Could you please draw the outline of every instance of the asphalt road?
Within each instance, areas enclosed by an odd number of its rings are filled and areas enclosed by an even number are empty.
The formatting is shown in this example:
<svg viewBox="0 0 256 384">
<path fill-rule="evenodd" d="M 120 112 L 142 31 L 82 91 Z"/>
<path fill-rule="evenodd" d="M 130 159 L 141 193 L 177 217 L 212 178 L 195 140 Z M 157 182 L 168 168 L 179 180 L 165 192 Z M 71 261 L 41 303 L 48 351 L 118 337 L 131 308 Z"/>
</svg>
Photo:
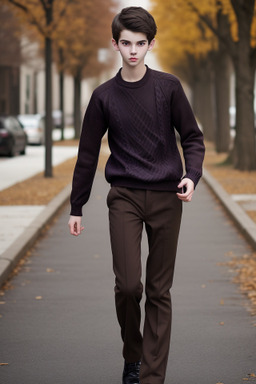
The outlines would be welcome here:
<svg viewBox="0 0 256 384">
<path fill-rule="evenodd" d="M 69 235 L 67 225 L 69 210 L 67 206 L 32 251 L 30 257 L 16 277 L 12 281 L 12 286 L 0 300 L 0 384 L 121 384 L 122 361 L 120 335 L 115 315 L 113 292 L 114 282 L 108 232 L 107 208 L 105 203 L 108 187 L 102 174 L 98 172 L 90 201 L 84 213 L 85 231 L 81 237 L 75 239 Z M 167 373 L 166 384 L 239 384 L 256 382 L 252 375 L 256 373 L 255 319 L 250 316 L 247 301 L 232 281 L 234 274 L 228 266 L 222 265 L 230 260 L 232 254 L 238 257 L 251 250 L 203 182 L 201 182 L 191 203 L 184 205 L 184 213 L 178 252 L 174 285 L 172 292 L 174 314 L 171 349 Z M 146 258 L 147 248 L 145 238 L 142 247 L 144 262 Z"/>
</svg>

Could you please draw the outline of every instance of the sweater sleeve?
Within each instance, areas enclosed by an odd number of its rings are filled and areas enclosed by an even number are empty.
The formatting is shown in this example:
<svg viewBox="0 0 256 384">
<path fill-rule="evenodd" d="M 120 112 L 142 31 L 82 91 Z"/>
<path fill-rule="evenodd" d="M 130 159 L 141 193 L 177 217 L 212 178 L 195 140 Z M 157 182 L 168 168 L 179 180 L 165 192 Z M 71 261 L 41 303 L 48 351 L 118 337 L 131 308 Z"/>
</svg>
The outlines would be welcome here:
<svg viewBox="0 0 256 384">
<path fill-rule="evenodd" d="M 78 216 L 82 216 L 82 207 L 88 200 L 90 195 L 93 182 L 98 162 L 99 153 L 101 144 L 101 140 L 107 129 L 107 123 L 105 118 L 100 100 L 94 91 L 91 98 L 84 116 L 81 135 L 79 145 L 77 162 L 76 163 L 73 176 L 72 189 L 70 200 L 71 204 L 71 215 Z"/>
<path fill-rule="evenodd" d="M 199 128 L 190 105 L 182 87 L 178 80 L 177 87 L 172 98 L 171 104 L 172 118 L 173 124 L 179 133 L 185 162 L 185 171 L 186 173 L 184 177 L 189 178 L 193 181 L 196 187 L 202 174 L 202 166 L 204 157 L 205 149 L 203 141 L 203 134 Z"/>
</svg>

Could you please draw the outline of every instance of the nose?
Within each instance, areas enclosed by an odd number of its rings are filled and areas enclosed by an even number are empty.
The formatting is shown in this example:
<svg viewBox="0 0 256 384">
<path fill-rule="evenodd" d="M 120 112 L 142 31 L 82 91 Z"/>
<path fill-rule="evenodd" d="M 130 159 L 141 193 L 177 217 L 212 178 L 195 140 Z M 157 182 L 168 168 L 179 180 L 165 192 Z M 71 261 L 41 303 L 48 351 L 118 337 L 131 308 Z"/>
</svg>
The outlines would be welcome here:
<svg viewBox="0 0 256 384">
<path fill-rule="evenodd" d="M 132 55 L 136 55 L 137 51 L 136 46 L 136 44 L 132 44 L 131 47 L 131 53 Z"/>
</svg>

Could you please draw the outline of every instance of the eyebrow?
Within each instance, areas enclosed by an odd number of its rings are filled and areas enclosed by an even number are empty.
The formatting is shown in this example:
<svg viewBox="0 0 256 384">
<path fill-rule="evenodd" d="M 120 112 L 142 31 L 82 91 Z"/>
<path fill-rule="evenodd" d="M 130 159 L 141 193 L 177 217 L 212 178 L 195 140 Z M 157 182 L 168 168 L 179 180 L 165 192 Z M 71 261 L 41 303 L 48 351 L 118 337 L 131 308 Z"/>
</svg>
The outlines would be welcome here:
<svg viewBox="0 0 256 384">
<path fill-rule="evenodd" d="M 124 42 L 131 43 L 131 41 L 124 39 L 120 39 L 120 42 Z M 138 43 L 147 42 L 147 40 L 145 39 L 141 40 L 140 40 L 135 43 Z"/>
</svg>

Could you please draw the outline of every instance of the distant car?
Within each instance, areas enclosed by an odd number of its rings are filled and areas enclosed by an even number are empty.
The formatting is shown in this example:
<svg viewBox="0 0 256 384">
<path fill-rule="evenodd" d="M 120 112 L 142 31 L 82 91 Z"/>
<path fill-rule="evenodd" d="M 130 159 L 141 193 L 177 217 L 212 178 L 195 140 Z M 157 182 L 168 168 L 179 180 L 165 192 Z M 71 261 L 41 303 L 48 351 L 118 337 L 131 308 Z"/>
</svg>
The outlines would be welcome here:
<svg viewBox="0 0 256 384">
<path fill-rule="evenodd" d="M 24 155 L 26 151 L 27 140 L 27 136 L 22 127 L 22 126 L 17 118 L 13 116 L 0 116 L 0 155 L 6 155 L 11 157 L 18 153 Z"/>
<path fill-rule="evenodd" d="M 44 121 L 43 117 L 39 114 L 26 114 L 22 115 L 18 115 L 18 118 L 22 125 L 27 135 L 29 144 L 36 144 L 40 145 L 44 143 Z"/>
<path fill-rule="evenodd" d="M 54 127 L 59 128 L 61 127 L 62 113 L 60 110 L 53 110 L 52 113 L 53 119 L 53 123 Z"/>
<path fill-rule="evenodd" d="M 59 128 L 61 127 L 62 113 L 60 110 L 52 110 L 52 124 L 53 128 Z M 45 121 L 45 112 L 43 112 L 41 116 L 42 116 L 43 121 Z"/>
</svg>

